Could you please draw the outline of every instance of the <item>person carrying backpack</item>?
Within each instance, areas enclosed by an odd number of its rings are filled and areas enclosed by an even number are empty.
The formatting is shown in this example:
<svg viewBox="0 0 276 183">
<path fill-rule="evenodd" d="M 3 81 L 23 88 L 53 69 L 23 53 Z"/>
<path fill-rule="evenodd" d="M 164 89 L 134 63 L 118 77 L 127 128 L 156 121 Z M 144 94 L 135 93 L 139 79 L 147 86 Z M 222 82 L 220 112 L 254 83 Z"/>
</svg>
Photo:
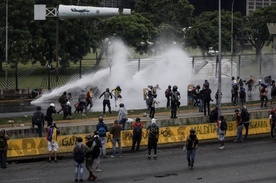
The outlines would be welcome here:
<svg viewBox="0 0 276 183">
<path fill-rule="evenodd" d="M 138 116 L 135 121 L 136 122 L 132 124 L 133 133 L 132 140 L 132 144 L 131 151 L 134 151 L 135 147 L 136 143 L 137 144 L 136 149 L 136 151 L 139 151 L 140 147 L 140 143 L 142 138 L 142 130 L 143 126 L 141 122 L 139 121 L 141 120 Z"/>
<path fill-rule="evenodd" d="M 7 156 L 8 144 L 7 142 L 9 139 L 8 135 L 6 135 L 6 132 L 3 128 L 0 133 L 0 154 L 1 168 L 5 169 L 6 168 L 7 168 L 6 164 Z"/>
<path fill-rule="evenodd" d="M 173 89 L 171 95 L 171 117 L 169 117 L 173 119 L 177 118 L 176 113 L 177 115 L 177 109 L 179 108 L 180 104 L 179 99 L 180 101 L 180 94 L 178 90 L 178 88 L 175 84 L 173 87 Z"/>
<path fill-rule="evenodd" d="M 100 168 L 100 158 L 101 150 L 102 146 L 101 141 L 99 137 L 99 133 L 100 132 L 96 131 L 95 130 L 94 135 L 92 138 L 92 141 L 96 143 L 95 144 L 92 154 L 93 160 L 94 158 L 94 164 L 96 165 L 94 165 L 96 173 L 97 172 L 101 172 L 102 170 Z"/>
<path fill-rule="evenodd" d="M 227 123 L 223 115 L 221 115 L 220 114 L 219 119 L 217 123 L 217 127 L 216 129 L 218 136 L 218 138 L 220 142 L 220 146 L 219 149 L 222 150 L 225 148 L 224 144 L 225 138 L 227 127 Z"/>
<path fill-rule="evenodd" d="M 270 123 L 271 127 L 270 133 L 272 140 L 274 137 L 274 133 L 276 121 L 276 116 L 275 109 L 272 109 L 269 116 Z"/>
<path fill-rule="evenodd" d="M 96 145 L 91 136 L 92 135 L 86 135 L 85 140 L 86 138 L 86 144 L 88 148 L 93 148 L 93 151 L 86 153 L 86 169 L 87 169 L 89 173 L 89 178 L 88 176 L 87 180 L 91 180 L 92 181 L 96 180 L 97 176 L 96 177 L 93 173 L 93 167 L 92 169 L 94 161 L 93 152 L 95 151 L 95 147 Z"/>
<path fill-rule="evenodd" d="M 101 150 L 101 154 L 100 156 L 104 158 L 107 158 L 106 153 L 106 144 L 107 138 L 106 134 L 108 130 L 108 128 L 106 124 L 104 123 L 103 118 L 101 115 L 98 120 L 99 121 L 96 127 L 96 131 L 100 132 L 99 133 L 99 138 L 101 141 L 102 146 Z"/>
<path fill-rule="evenodd" d="M 94 150 L 92 148 L 88 148 L 86 144 L 82 144 L 83 139 L 81 138 L 83 137 L 77 137 L 77 142 L 73 150 L 73 154 L 75 163 L 74 170 L 75 178 L 75 182 L 84 182 L 83 177 L 83 173 L 84 163 L 86 154 Z"/>
<path fill-rule="evenodd" d="M 243 106 L 246 101 L 246 93 L 245 88 L 241 86 L 240 89 L 239 93 L 239 97 L 240 107 L 243 108 Z"/>
<path fill-rule="evenodd" d="M 34 127 L 36 126 L 38 127 L 37 131 L 39 135 L 39 137 L 42 137 L 42 133 L 44 125 L 44 119 L 45 121 L 44 113 L 41 112 L 41 107 L 39 106 L 36 107 L 36 113 L 35 111 L 32 117 L 32 133 L 34 133 Z"/>
<path fill-rule="evenodd" d="M 195 130 L 193 129 L 190 130 L 190 135 L 188 136 L 187 137 L 185 144 L 185 148 L 187 151 L 187 157 L 188 165 L 192 170 L 194 166 L 194 165 L 196 150 L 198 146 L 198 139 L 195 133 Z"/>
<path fill-rule="evenodd" d="M 148 133 L 148 157 L 149 161 L 151 158 L 151 149 L 154 149 L 154 159 L 157 159 L 157 145 L 159 134 L 159 128 L 156 123 L 156 119 L 154 117 L 151 121 L 151 125 L 149 125 L 147 129 Z"/>
<path fill-rule="evenodd" d="M 245 134 L 244 139 L 247 139 L 249 127 L 250 121 L 250 115 L 246 107 L 247 106 L 244 106 L 241 111 L 241 119 L 246 131 Z"/>
</svg>

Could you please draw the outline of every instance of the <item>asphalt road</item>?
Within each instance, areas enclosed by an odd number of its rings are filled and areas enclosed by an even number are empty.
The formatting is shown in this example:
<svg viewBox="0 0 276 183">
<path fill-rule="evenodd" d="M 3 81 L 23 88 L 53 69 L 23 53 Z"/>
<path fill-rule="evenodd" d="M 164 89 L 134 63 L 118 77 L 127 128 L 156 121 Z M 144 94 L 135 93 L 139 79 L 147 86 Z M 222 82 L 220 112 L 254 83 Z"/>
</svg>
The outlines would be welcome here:
<svg viewBox="0 0 276 183">
<path fill-rule="evenodd" d="M 194 170 L 188 168 L 185 154 L 180 146 L 172 146 L 158 149 L 158 160 L 147 160 L 147 153 L 144 149 L 137 153 L 133 153 L 127 152 L 123 154 L 122 158 L 116 157 L 114 158 L 102 159 L 101 164 L 102 172 L 96 172 L 98 179 L 94 182 L 103 183 L 129 183 L 133 182 L 150 183 L 166 183 L 170 182 L 177 183 L 222 183 L 273 183 L 276 179 L 275 168 L 276 158 L 275 160 L 276 148 L 275 143 L 268 138 L 258 138 L 250 139 L 241 143 L 234 143 L 230 141 L 226 143 L 226 147 L 223 151 L 218 149 L 219 143 L 201 143 L 196 153 L 196 158 Z M 7 169 L 0 169 L 0 183 L 14 183 L 18 182 L 23 183 L 59 183 L 74 182 L 74 161 L 70 157 L 61 159 L 58 163 L 49 163 L 45 160 L 36 162 L 9 164 Z M 88 175 L 86 168 L 83 175 L 85 179 Z"/>
</svg>

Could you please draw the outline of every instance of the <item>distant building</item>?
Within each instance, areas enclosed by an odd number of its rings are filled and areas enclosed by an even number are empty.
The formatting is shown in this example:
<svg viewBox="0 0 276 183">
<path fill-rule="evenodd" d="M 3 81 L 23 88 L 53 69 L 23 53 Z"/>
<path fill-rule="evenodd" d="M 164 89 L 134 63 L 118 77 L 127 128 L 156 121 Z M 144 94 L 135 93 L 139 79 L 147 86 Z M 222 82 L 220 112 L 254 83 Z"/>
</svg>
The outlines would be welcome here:
<svg viewBox="0 0 276 183">
<path fill-rule="evenodd" d="M 256 10 L 256 9 L 263 8 L 270 6 L 276 6 L 276 0 L 247 0 L 246 9 L 247 10 L 246 15 L 248 15 L 252 12 Z"/>
<path fill-rule="evenodd" d="M 135 0 L 102 0 L 100 4 L 100 6 L 105 7 L 121 8 L 125 8 L 132 9 L 134 8 Z"/>
</svg>

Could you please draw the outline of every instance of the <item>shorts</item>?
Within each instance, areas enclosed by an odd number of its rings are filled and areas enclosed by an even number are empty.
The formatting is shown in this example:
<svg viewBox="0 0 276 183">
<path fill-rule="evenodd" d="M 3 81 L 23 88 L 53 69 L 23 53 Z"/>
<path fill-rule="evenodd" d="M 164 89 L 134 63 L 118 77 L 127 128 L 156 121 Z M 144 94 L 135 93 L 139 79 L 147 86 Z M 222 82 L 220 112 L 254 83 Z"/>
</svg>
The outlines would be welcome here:
<svg viewBox="0 0 276 183">
<path fill-rule="evenodd" d="M 218 138 L 220 141 L 224 141 L 225 139 L 225 134 L 223 133 L 219 133 Z"/>
<path fill-rule="evenodd" d="M 57 152 L 59 147 L 58 146 L 57 142 L 49 142 L 48 140 L 48 150 L 49 152 L 53 151 Z"/>
</svg>

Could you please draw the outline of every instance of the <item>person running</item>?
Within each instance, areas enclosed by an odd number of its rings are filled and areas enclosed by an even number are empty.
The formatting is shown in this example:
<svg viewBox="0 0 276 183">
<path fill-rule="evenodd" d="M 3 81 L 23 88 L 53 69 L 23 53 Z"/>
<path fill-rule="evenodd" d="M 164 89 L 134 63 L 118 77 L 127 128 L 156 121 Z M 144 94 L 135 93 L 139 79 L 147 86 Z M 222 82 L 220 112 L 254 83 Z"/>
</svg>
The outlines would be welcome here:
<svg viewBox="0 0 276 183">
<path fill-rule="evenodd" d="M 148 158 L 150 161 L 151 157 L 151 149 L 154 149 L 154 159 L 157 159 L 157 145 L 159 134 L 159 128 L 156 123 L 156 119 L 153 118 L 151 121 L 151 125 L 148 126 L 147 130 L 149 135 L 148 136 Z"/>
<path fill-rule="evenodd" d="M 110 115 L 112 113 L 111 111 L 111 107 L 109 98 L 112 99 L 112 95 L 110 91 L 109 92 L 109 88 L 106 88 L 106 92 L 105 90 L 99 97 L 99 99 L 103 96 L 104 96 L 103 105 L 103 113 L 104 115 L 106 110 L 106 106 L 108 107 Z"/>
<path fill-rule="evenodd" d="M 62 110 L 63 112 L 64 107 L 65 107 L 68 100 L 67 92 L 63 92 L 63 94 L 59 97 L 58 102 L 60 103 L 61 109 L 56 113 L 59 114 Z"/>
<path fill-rule="evenodd" d="M 47 109 L 45 119 L 47 122 L 47 127 L 51 126 L 52 122 L 53 122 L 53 118 L 52 115 L 57 113 L 56 109 L 55 108 L 55 104 L 53 103 L 51 103 L 49 107 Z"/>
<path fill-rule="evenodd" d="M 86 101 L 87 107 L 89 107 L 90 110 L 93 106 L 93 100 L 92 100 L 94 96 L 94 93 L 92 88 L 91 87 L 89 91 L 87 91 L 86 96 Z"/>
<path fill-rule="evenodd" d="M 85 90 L 81 90 L 83 91 L 79 94 L 78 100 L 79 104 L 83 110 L 84 108 L 86 112 L 87 110 L 86 95 Z"/>
<path fill-rule="evenodd" d="M 190 134 L 191 135 L 187 136 L 186 140 L 185 145 L 187 152 L 187 157 L 188 165 L 192 170 L 194 166 L 194 165 L 196 150 L 198 146 L 198 139 L 195 133 L 195 130 L 193 129 L 190 130 Z"/>
<path fill-rule="evenodd" d="M 112 95 L 113 94 L 115 102 L 115 107 L 117 107 L 117 103 L 118 99 L 122 98 L 121 94 L 122 90 L 119 85 L 117 87 L 111 90 Z"/>
</svg>

